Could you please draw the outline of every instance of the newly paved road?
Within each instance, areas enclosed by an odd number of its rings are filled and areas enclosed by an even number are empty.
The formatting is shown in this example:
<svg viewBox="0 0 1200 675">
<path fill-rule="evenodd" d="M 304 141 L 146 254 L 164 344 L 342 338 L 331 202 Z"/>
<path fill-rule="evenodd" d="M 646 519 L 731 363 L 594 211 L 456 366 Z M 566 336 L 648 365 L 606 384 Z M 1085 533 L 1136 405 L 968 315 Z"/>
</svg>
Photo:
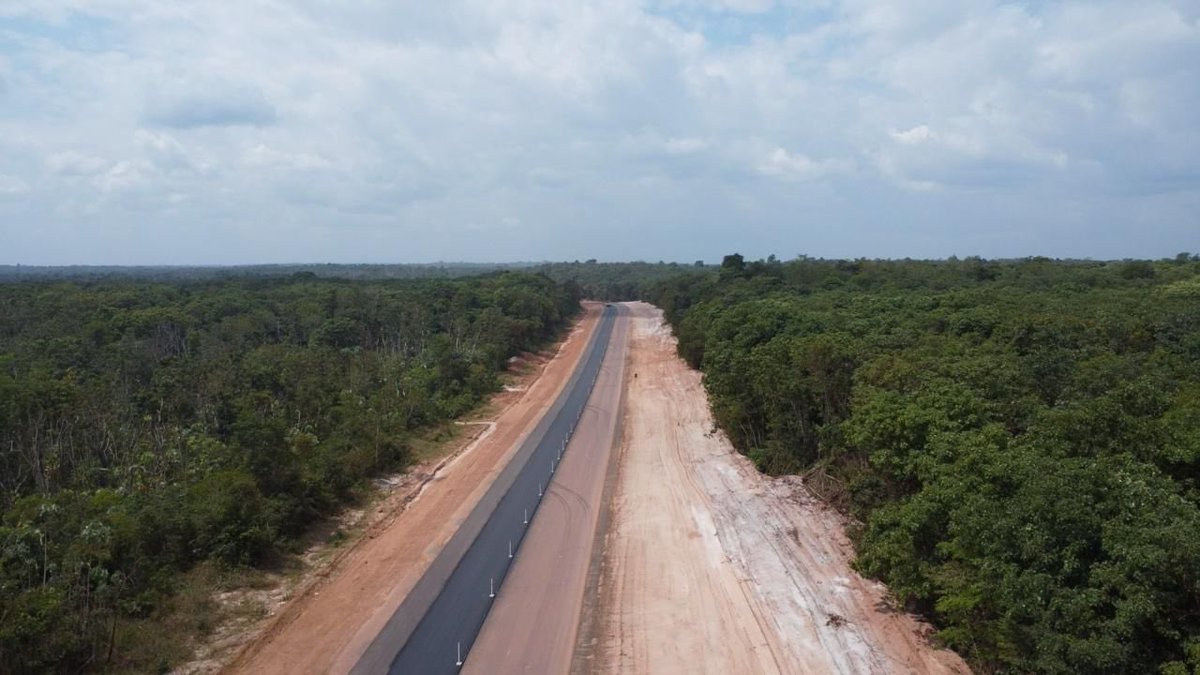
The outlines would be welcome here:
<svg viewBox="0 0 1200 675">
<path fill-rule="evenodd" d="M 605 359 L 588 403 L 536 519 L 532 523 L 521 551 L 497 597 L 463 669 L 463 675 L 564 675 L 572 670 L 587 588 L 595 583 L 589 580 L 589 571 L 599 572 L 597 557 L 603 542 L 597 542 L 601 514 L 606 512 L 606 480 L 614 468 L 625 384 L 629 318 L 627 309 L 621 307 Z"/>
<path fill-rule="evenodd" d="M 471 649 L 521 543 L 572 432 L 581 417 L 609 345 L 617 309 L 606 306 L 589 352 L 584 355 L 575 380 L 562 394 L 543 422 L 527 441 L 528 446 L 515 456 L 512 466 L 496 480 L 499 488 L 511 480 L 511 485 L 496 502 L 486 498 L 463 526 L 468 535 L 473 521 L 486 519 L 442 587 L 425 592 L 438 593 L 409 634 L 406 622 L 424 593 L 415 589 L 410 598 L 371 646 L 353 670 L 357 673 L 378 673 L 386 667 L 387 673 L 433 675 L 457 673 Z M 438 568 L 452 566 L 455 546 L 447 545 L 446 559 L 435 562 L 427 576 L 439 581 Z"/>
</svg>

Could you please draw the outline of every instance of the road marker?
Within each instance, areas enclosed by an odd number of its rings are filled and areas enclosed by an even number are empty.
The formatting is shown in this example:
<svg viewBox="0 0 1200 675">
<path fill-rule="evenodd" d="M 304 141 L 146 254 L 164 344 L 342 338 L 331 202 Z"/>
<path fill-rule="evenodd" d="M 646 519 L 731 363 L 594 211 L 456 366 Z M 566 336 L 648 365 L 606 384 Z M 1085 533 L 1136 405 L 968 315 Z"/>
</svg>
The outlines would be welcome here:
<svg viewBox="0 0 1200 675">
<path fill-rule="evenodd" d="M 489 598 L 495 598 L 494 587 L 494 578 L 489 579 Z"/>
<path fill-rule="evenodd" d="M 511 559 L 513 558 L 513 547 L 512 542 L 513 541 L 509 540 L 508 545 L 509 552 L 508 553 L 508 558 Z"/>
<path fill-rule="evenodd" d="M 543 496 L 543 492 L 542 485 L 540 482 L 538 485 L 538 496 L 539 498 Z"/>
<path fill-rule="evenodd" d="M 456 666 L 461 667 L 463 663 L 461 655 L 461 642 L 457 642 L 457 655 Z"/>
<path fill-rule="evenodd" d="M 524 524 L 528 525 L 529 520 L 528 522 L 528 508 L 525 509 Z"/>
</svg>

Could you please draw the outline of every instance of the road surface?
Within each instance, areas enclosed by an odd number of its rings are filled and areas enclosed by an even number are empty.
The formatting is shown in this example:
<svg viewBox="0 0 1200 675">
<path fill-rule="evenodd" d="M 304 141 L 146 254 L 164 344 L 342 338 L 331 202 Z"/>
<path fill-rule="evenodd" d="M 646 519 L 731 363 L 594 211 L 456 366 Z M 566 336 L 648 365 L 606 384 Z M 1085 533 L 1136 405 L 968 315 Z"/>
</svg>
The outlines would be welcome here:
<svg viewBox="0 0 1200 675">
<path fill-rule="evenodd" d="M 627 311 L 622 306 L 601 371 L 584 414 L 518 556 L 463 670 L 464 675 L 505 675 L 523 673 L 567 673 L 576 648 L 579 620 L 594 554 L 600 547 L 594 546 L 601 513 L 605 512 L 605 486 L 616 454 L 627 351 L 628 322 Z"/>
<path fill-rule="evenodd" d="M 595 330 L 602 305 L 585 302 L 585 313 L 568 337 L 543 365 L 539 356 L 532 363 L 540 371 L 524 391 L 500 393 L 487 433 L 444 463 L 428 467 L 428 474 L 415 483 L 367 534 L 312 583 L 305 586 L 268 623 L 264 630 L 241 650 L 222 672 L 259 675 L 294 675 L 298 673 L 348 673 L 396 611 L 511 460 L 524 439 L 532 434 L 567 384 Z"/>
<path fill-rule="evenodd" d="M 356 664 L 352 672 L 436 675 L 457 673 L 469 652 L 534 516 L 583 412 L 604 358 L 612 331 L 617 308 L 605 307 L 592 344 L 584 354 L 577 372 L 557 401 L 467 519 Z"/>
</svg>

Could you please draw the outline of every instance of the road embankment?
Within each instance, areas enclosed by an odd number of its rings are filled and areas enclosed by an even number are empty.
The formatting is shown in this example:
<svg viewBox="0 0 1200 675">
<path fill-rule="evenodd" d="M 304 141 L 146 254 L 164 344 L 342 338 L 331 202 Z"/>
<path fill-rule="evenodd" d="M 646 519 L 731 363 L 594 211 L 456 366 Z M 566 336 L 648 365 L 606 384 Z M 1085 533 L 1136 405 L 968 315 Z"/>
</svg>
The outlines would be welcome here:
<svg viewBox="0 0 1200 675">
<path fill-rule="evenodd" d="M 488 614 L 516 556 L 520 557 L 525 535 L 544 501 L 547 484 L 554 478 L 583 415 L 608 348 L 616 312 L 615 308 L 605 307 L 593 337 L 566 386 L 534 429 L 524 438 L 514 456 L 489 487 L 481 499 L 362 656 L 351 672 L 364 675 L 381 672 L 432 675 L 457 673 L 464 659 L 470 654 L 478 632 Z"/>
<path fill-rule="evenodd" d="M 499 475 L 512 459 L 523 438 L 532 433 L 567 384 L 595 330 L 602 305 L 589 303 L 576 326 L 528 388 L 487 422 L 494 422 L 493 430 L 440 467 L 415 498 L 378 525 L 301 594 L 287 603 L 256 639 L 252 640 L 223 671 L 230 673 L 285 675 L 302 672 L 349 672 Z"/>
</svg>

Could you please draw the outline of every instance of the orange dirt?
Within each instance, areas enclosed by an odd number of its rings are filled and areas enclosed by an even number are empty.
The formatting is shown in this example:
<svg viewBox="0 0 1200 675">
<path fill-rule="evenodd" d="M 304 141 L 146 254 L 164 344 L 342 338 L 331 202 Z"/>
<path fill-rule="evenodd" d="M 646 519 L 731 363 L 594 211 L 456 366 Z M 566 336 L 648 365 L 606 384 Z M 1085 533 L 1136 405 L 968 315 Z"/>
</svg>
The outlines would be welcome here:
<svg viewBox="0 0 1200 675">
<path fill-rule="evenodd" d="M 604 362 L 584 412 L 516 556 L 516 560 L 499 589 L 495 601 L 462 669 L 463 675 L 515 675 L 527 673 L 567 673 L 576 647 L 577 629 L 586 590 L 599 518 L 605 509 L 604 488 L 616 444 L 626 357 L 628 317 L 621 315 L 615 323 Z"/>
<path fill-rule="evenodd" d="M 378 524 L 314 583 L 283 608 L 258 638 L 249 643 L 225 670 L 229 673 L 278 674 L 348 672 L 511 457 L 523 437 L 531 431 L 566 383 L 596 325 L 600 304 L 585 303 L 585 315 L 552 359 L 526 390 L 505 392 L 501 397 L 515 400 L 502 410 L 492 425 L 460 453 L 436 469 L 432 478 L 416 491 L 395 517 Z"/>
<path fill-rule="evenodd" d="M 885 587 L 860 577 L 850 566 L 853 553 L 840 516 L 814 501 L 796 478 L 765 478 L 714 429 L 701 377 L 676 356 L 675 342 L 657 309 L 638 302 L 633 307 L 623 440 L 609 530 L 602 559 L 595 620 L 584 640 L 584 659 L 577 669 L 596 673 L 713 674 L 738 673 L 968 673 L 968 669 L 956 654 L 930 646 L 920 636 L 928 628 L 909 615 L 887 610 Z"/>
</svg>

